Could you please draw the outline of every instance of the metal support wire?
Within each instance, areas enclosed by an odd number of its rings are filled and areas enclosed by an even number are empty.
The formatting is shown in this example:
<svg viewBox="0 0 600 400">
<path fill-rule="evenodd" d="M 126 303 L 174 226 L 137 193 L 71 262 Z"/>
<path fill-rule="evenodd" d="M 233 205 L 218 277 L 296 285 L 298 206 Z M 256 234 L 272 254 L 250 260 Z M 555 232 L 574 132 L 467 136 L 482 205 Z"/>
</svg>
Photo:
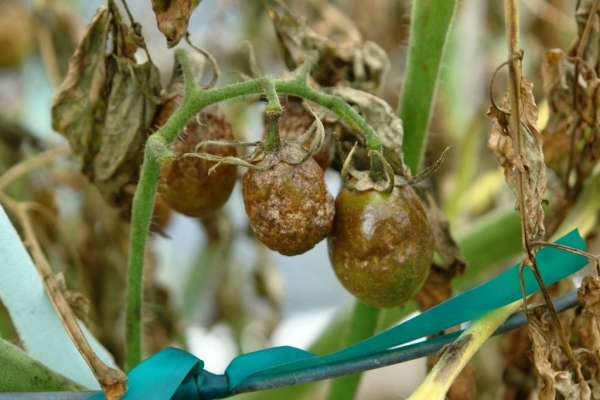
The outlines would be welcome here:
<svg viewBox="0 0 600 400">
<path fill-rule="evenodd" d="M 243 384 L 237 387 L 233 394 L 263 390 L 332 378 L 344 375 L 361 372 L 404 362 L 423 357 L 437 352 L 447 345 L 453 342 L 463 332 L 462 330 L 412 344 L 398 347 L 379 352 L 360 358 L 337 364 L 316 367 L 308 371 L 286 375 L 282 375 L 270 380 L 258 381 L 247 385 Z M 527 317 L 523 311 L 512 315 L 494 332 L 493 336 L 527 325 Z M 567 294 L 558 297 L 553 300 L 554 305 L 557 312 L 562 312 L 577 305 L 577 289 Z M 201 387 L 200 392 L 203 399 L 203 391 Z"/>
<path fill-rule="evenodd" d="M 225 375 L 213 374 L 207 371 L 202 371 L 203 383 L 199 393 L 202 399 L 211 399 L 222 398 L 240 393 L 264 390 L 327 379 L 349 374 L 356 373 L 400 363 L 419 358 L 435 353 L 454 341 L 463 331 L 459 331 L 423 341 L 386 350 L 349 361 L 325 366 L 320 366 L 299 373 L 295 372 L 288 375 L 282 375 L 270 380 L 264 380 L 238 386 L 234 392 L 224 393 L 220 390 L 216 391 L 215 388 L 224 386 L 219 381 L 227 379 Z M 61 399 L 76 400 L 86 399 L 100 391 L 87 391 L 85 392 L 51 392 L 29 393 L 0 393 L 0 400 L 21 400 L 25 399 L 38 400 L 57 400 Z M 496 335 L 527 325 L 527 318 L 524 311 L 511 315 L 493 334 Z M 557 312 L 562 312 L 577 305 L 577 289 L 553 300 L 554 305 Z"/>
</svg>

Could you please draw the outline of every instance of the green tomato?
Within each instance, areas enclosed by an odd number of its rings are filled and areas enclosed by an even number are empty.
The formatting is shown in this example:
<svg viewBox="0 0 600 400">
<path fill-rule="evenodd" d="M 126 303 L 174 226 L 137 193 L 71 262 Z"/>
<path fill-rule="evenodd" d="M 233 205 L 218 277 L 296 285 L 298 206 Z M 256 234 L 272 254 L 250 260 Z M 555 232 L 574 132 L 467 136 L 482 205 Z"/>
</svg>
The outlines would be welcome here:
<svg viewBox="0 0 600 400">
<path fill-rule="evenodd" d="M 379 192 L 372 190 L 361 192 L 342 189 L 336 199 L 336 210 L 333 228 L 328 238 L 329 257 L 335 273 L 344 287 L 360 300 L 374 307 L 387 308 L 401 305 L 415 295 L 425 282 L 433 256 L 435 245 L 434 236 L 419 198 L 410 186 L 397 187 L 389 194 Z"/>
</svg>

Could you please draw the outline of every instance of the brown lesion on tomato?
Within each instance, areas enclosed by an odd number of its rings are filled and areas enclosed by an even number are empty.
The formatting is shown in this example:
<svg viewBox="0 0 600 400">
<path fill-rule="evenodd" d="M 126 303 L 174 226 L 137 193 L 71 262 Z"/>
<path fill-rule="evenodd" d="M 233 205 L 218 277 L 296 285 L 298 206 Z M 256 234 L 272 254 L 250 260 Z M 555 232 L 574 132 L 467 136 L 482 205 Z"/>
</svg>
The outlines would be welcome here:
<svg viewBox="0 0 600 400">
<path fill-rule="evenodd" d="M 311 249 L 328 235 L 333 224 L 334 208 L 334 201 L 326 186 L 323 176 L 323 171 L 311 157 L 302 163 L 294 165 L 281 161 L 267 171 L 249 170 L 243 177 L 243 194 L 246 211 L 252 227 L 259 240 L 271 249 L 286 255 L 294 255 L 301 254 Z"/>
<path fill-rule="evenodd" d="M 213 213 L 226 203 L 231 193 L 237 179 L 236 165 L 223 165 L 213 173 L 209 173 L 215 162 L 195 157 L 177 157 L 174 161 L 164 164 L 162 168 L 158 189 L 170 207 L 179 212 L 189 216 L 203 218 Z M 231 126 L 218 106 L 213 105 L 204 108 L 196 116 L 190 120 L 170 148 L 173 153 L 181 155 L 198 151 L 224 157 L 235 157 L 237 153 L 234 147 L 217 146 L 213 144 L 200 145 L 204 141 L 230 140 L 234 138 Z"/>
</svg>

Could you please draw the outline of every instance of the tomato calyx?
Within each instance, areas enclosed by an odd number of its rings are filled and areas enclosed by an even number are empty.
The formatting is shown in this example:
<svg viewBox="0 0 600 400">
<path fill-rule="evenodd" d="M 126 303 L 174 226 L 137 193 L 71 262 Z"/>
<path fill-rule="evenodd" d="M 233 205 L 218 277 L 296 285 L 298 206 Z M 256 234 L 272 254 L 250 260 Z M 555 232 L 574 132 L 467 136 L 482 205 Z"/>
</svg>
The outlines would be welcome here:
<svg viewBox="0 0 600 400">
<path fill-rule="evenodd" d="M 267 108 L 265 115 L 267 130 L 267 135 L 264 140 L 257 142 L 229 141 L 205 141 L 198 144 L 197 149 L 206 144 L 214 145 L 244 147 L 256 146 L 254 150 L 246 156 L 240 157 L 222 157 L 204 153 L 186 153 L 181 157 L 198 157 L 212 161 L 216 163 L 208 172 L 213 173 L 221 164 L 239 165 L 255 171 L 267 171 L 280 162 L 285 162 L 292 165 L 301 164 L 312 157 L 320 148 L 324 141 L 324 127 L 321 121 L 307 104 L 307 108 L 315 119 L 313 123 L 303 135 L 293 140 L 285 140 L 280 137 L 278 123 L 282 111 Z M 313 135 L 308 148 L 302 145 Z"/>
<path fill-rule="evenodd" d="M 446 148 L 435 163 L 414 177 L 412 177 L 409 169 L 403 163 L 403 175 L 397 174 L 396 170 L 381 152 L 375 150 L 371 150 L 367 153 L 370 159 L 371 169 L 368 171 L 359 171 L 352 167 L 352 157 L 356 150 L 357 146 L 355 143 L 345 159 L 341 172 L 343 186 L 351 191 L 357 191 L 361 192 L 371 190 L 388 194 L 392 192 L 393 188 L 408 185 L 413 186 L 423 181 L 437 171 L 443 162 L 446 154 L 450 147 Z"/>
</svg>

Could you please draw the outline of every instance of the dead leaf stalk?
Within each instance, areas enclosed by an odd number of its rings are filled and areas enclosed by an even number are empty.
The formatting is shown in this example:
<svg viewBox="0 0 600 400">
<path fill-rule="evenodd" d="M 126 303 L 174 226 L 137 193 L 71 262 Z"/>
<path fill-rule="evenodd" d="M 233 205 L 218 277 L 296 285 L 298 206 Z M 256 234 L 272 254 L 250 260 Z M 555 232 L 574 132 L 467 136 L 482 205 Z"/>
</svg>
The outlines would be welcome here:
<svg viewBox="0 0 600 400">
<path fill-rule="evenodd" d="M 16 201 L 5 194 L 3 189 L 15 179 L 33 169 L 41 167 L 53 161 L 59 156 L 69 152 L 68 147 L 57 147 L 18 163 L 0 177 L 0 202 L 16 215 L 22 227 L 25 245 L 29 248 L 36 268 L 42 280 L 45 290 L 65 329 L 75 346 L 86 362 L 105 393 L 107 399 L 120 399 L 125 393 L 127 389 L 126 382 L 128 378 L 122 371 L 107 366 L 95 353 L 87 341 L 68 302 L 65 297 L 37 238 L 30 214 L 31 211 L 41 211 L 44 216 L 47 210 L 36 203 Z"/>
<path fill-rule="evenodd" d="M 515 57 L 521 53 L 519 46 L 519 10 L 518 0 L 505 0 L 504 3 L 508 50 L 510 59 L 508 76 L 509 84 L 509 101 L 512 117 L 508 120 L 511 137 L 516 154 L 513 160 L 517 169 L 518 179 L 517 191 L 519 210 L 521 217 L 522 243 L 525 254 L 520 266 L 520 282 L 526 311 L 528 311 L 523 274 L 524 268 L 530 267 L 540 287 L 552 321 L 579 382 L 582 388 L 587 387 L 578 362 L 576 360 L 547 290 L 539 272 L 534 255 L 534 248 L 531 244 L 532 239 L 543 235 L 543 224 L 540 228 L 541 232 L 537 229 L 533 229 L 529 223 L 531 213 L 535 213 L 535 210 L 527 209 L 527 195 L 532 193 L 527 188 L 529 176 L 531 172 L 526 162 L 526 157 L 524 145 L 525 135 L 532 134 L 526 129 L 522 129 L 523 124 L 521 119 L 523 99 L 521 97 L 522 76 L 521 63 L 521 57 Z M 528 318 L 532 317 L 527 312 Z"/>
</svg>

